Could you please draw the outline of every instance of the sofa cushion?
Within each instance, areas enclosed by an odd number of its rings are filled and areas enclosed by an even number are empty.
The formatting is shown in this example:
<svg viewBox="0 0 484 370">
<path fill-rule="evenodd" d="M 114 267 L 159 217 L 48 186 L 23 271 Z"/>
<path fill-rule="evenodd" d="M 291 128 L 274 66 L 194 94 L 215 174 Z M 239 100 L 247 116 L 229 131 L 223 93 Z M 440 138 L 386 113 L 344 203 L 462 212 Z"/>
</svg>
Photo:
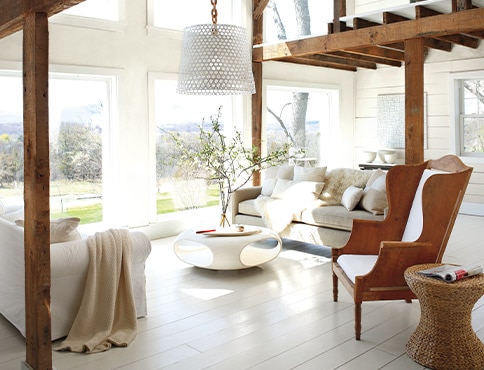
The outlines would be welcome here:
<svg viewBox="0 0 484 370">
<path fill-rule="evenodd" d="M 248 215 L 257 216 L 261 216 L 260 212 L 258 211 L 255 205 L 255 199 L 251 199 L 240 202 L 238 205 L 238 213 Z"/>
<path fill-rule="evenodd" d="M 355 283 L 356 276 L 360 276 L 365 275 L 370 272 L 373 268 L 377 260 L 378 256 L 376 255 L 359 255 L 345 254 L 340 256 L 337 260 L 338 263 L 351 281 Z"/>
<path fill-rule="evenodd" d="M 335 206 L 328 206 L 316 207 L 312 209 L 306 209 L 301 213 L 301 217 L 298 221 L 313 225 L 334 228 L 344 230 L 351 231 L 354 218 L 355 219 L 378 220 L 382 220 L 384 216 L 378 215 L 374 215 L 363 210 L 357 209 L 349 211 L 343 206 L 337 205 Z"/>
<path fill-rule="evenodd" d="M 356 206 L 359 202 L 363 194 L 363 189 L 352 185 L 347 188 L 343 194 L 342 198 L 341 203 L 348 211 L 352 211 Z"/>
<path fill-rule="evenodd" d="M 72 217 L 68 218 L 63 218 L 50 221 L 50 244 L 61 243 L 76 240 L 82 239 L 77 227 L 79 225 L 80 219 L 76 217 Z M 24 219 L 18 219 L 14 222 L 19 226 L 24 227 Z"/>
<path fill-rule="evenodd" d="M 359 206 L 367 211 L 372 213 L 376 215 L 380 215 L 384 214 L 384 210 L 388 207 L 388 202 L 386 188 L 386 171 L 378 170 L 373 172 L 364 190 L 363 195 L 360 201 Z"/>
</svg>

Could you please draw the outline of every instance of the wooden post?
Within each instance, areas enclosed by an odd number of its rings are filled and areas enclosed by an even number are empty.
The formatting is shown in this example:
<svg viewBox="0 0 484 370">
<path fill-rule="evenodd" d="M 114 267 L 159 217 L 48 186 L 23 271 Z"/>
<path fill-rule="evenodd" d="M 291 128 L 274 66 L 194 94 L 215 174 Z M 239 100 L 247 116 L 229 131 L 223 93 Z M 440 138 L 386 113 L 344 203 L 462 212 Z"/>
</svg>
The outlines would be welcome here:
<svg viewBox="0 0 484 370">
<path fill-rule="evenodd" d="M 50 219 L 49 196 L 49 137 L 48 114 L 48 42 L 48 14 L 31 12 L 26 15 L 23 36 L 24 135 L 24 190 L 25 212 L 24 246 L 25 256 L 25 299 L 26 321 L 26 363 L 32 368 L 37 370 L 52 369 L 52 355 L 50 309 L 50 282 L 51 278 L 50 259 Z"/>
<path fill-rule="evenodd" d="M 423 162 L 424 158 L 424 55 L 424 42 L 422 37 L 413 39 L 405 40 L 405 164 L 415 164 Z"/>
<path fill-rule="evenodd" d="M 253 62 L 252 65 L 253 70 L 256 93 L 252 95 L 252 147 L 257 149 L 259 156 L 262 151 L 262 83 L 263 79 L 262 72 L 262 63 L 258 62 Z M 260 1 L 254 0 L 253 4 L 254 12 L 252 32 L 252 44 L 255 45 L 263 43 L 263 23 L 262 10 L 258 7 L 267 3 L 267 1 Z M 259 171 L 256 171 L 252 178 L 252 186 L 258 186 L 261 182 L 261 175 Z M 256 14 L 256 9 L 260 11 Z"/>
<path fill-rule="evenodd" d="M 254 78 L 256 90 L 256 93 L 252 95 L 252 146 L 257 149 L 260 156 L 262 149 L 262 80 L 262 63 L 252 62 L 253 68 Z M 253 186 L 258 186 L 261 182 L 261 178 L 260 171 L 256 171 L 253 176 L 252 181 Z"/>
</svg>

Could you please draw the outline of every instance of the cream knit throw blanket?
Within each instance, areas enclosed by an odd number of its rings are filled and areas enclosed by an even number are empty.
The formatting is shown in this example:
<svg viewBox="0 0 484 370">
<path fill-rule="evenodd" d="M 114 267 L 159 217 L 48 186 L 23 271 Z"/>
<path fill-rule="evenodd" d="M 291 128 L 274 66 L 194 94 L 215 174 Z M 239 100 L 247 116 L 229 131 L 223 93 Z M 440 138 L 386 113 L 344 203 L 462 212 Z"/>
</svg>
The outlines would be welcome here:
<svg viewBox="0 0 484 370">
<path fill-rule="evenodd" d="M 84 295 L 79 310 L 72 327 L 66 339 L 55 349 L 91 353 L 109 350 L 112 345 L 119 346 L 126 346 L 135 338 L 137 330 L 136 310 L 135 306 L 131 280 L 131 268 L 132 244 L 127 230 L 113 229 L 87 237 L 90 260 Z"/>
</svg>

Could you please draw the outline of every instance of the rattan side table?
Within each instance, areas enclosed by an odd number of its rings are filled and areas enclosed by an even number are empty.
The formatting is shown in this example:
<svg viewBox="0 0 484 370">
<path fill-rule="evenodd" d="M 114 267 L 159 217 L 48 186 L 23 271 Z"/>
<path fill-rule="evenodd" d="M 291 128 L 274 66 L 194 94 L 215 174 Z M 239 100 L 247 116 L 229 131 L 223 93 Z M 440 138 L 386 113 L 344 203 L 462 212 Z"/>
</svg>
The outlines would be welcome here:
<svg viewBox="0 0 484 370">
<path fill-rule="evenodd" d="M 405 279 L 411 290 L 415 293 L 419 300 L 421 308 L 421 315 L 419 324 L 407 343 L 406 351 L 409 357 L 418 363 L 432 369 L 446 370 L 465 369 L 484 369 L 484 345 L 474 332 L 471 325 L 471 313 L 475 304 L 484 293 L 484 274 L 474 276 L 453 283 L 449 283 L 421 275 L 418 271 L 438 266 L 440 264 L 426 264 L 409 267 L 405 272 Z"/>
</svg>

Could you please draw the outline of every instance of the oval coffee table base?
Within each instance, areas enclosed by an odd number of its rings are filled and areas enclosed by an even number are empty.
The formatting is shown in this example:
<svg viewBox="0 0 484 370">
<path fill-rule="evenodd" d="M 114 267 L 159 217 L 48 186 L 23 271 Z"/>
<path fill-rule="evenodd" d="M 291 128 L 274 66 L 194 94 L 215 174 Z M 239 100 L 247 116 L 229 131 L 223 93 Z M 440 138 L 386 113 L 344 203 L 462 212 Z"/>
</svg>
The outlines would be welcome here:
<svg viewBox="0 0 484 370">
<path fill-rule="evenodd" d="M 197 234 L 192 230 L 185 231 L 178 235 L 174 244 L 174 250 L 176 255 L 183 261 L 187 263 L 198 267 L 216 270 L 232 270 L 250 268 L 270 261 L 277 257 L 281 250 L 282 246 L 282 242 L 279 236 L 270 229 L 260 228 L 260 232 L 255 234 L 239 236 L 216 236 Z"/>
</svg>

